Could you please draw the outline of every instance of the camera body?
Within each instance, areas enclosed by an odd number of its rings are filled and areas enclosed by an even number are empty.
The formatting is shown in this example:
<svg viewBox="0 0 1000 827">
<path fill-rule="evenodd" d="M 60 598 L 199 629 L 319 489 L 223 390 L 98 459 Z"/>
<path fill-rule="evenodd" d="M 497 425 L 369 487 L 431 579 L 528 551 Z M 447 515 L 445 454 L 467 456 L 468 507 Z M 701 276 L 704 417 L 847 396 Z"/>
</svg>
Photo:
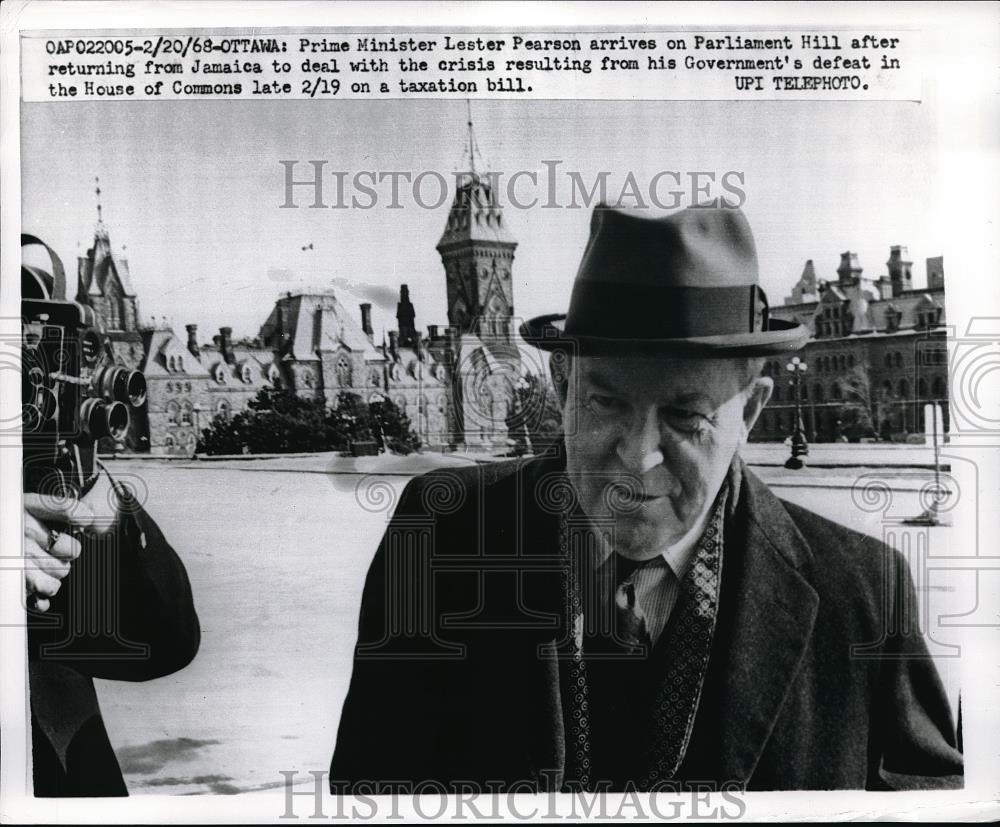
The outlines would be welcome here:
<svg viewBox="0 0 1000 827">
<path fill-rule="evenodd" d="M 61 262 L 53 250 L 32 235 L 22 235 L 22 250 L 29 245 L 41 245 L 49 254 L 52 272 L 22 263 L 22 428 L 24 491 L 58 496 L 83 496 L 96 474 L 96 445 L 101 438 L 125 439 L 133 411 L 146 403 L 146 381 L 143 373 L 116 365 L 110 341 L 91 306 L 65 299 L 65 278 Z"/>
</svg>

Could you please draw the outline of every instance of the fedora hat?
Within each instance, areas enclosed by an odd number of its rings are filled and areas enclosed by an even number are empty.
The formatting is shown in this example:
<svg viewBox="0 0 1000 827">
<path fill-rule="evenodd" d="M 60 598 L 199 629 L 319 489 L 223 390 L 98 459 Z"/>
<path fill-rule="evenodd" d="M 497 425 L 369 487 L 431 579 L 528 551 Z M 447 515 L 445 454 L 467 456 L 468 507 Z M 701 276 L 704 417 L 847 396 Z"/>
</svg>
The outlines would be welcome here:
<svg viewBox="0 0 1000 827">
<path fill-rule="evenodd" d="M 574 283 L 568 313 L 539 316 L 522 324 L 521 333 L 526 342 L 541 349 L 600 354 L 628 352 L 673 352 L 713 356 L 754 356 L 796 351 L 804 345 L 810 334 L 806 326 L 769 317 L 767 298 L 758 284 L 758 266 L 754 241 L 748 221 L 739 209 L 731 207 L 692 207 L 658 218 L 642 217 L 601 204 L 593 212 L 588 243 Z"/>
</svg>

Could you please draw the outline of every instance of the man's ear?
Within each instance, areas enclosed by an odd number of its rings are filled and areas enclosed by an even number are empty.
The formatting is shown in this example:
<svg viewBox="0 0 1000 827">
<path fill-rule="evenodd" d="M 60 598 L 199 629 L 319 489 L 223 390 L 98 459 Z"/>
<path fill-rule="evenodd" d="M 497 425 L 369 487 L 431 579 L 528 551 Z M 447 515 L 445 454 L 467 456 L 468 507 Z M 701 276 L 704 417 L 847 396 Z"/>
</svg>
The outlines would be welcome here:
<svg viewBox="0 0 1000 827">
<path fill-rule="evenodd" d="M 743 414 L 744 424 L 744 440 L 748 437 L 763 409 L 769 400 L 773 390 L 773 379 L 761 376 L 754 379 L 748 388 Z"/>
<path fill-rule="evenodd" d="M 558 401 L 561 409 L 565 408 L 569 378 L 569 373 L 571 361 L 568 355 L 562 354 L 557 351 L 552 353 L 548 360 L 548 366 L 553 385 L 555 389 Z"/>
</svg>

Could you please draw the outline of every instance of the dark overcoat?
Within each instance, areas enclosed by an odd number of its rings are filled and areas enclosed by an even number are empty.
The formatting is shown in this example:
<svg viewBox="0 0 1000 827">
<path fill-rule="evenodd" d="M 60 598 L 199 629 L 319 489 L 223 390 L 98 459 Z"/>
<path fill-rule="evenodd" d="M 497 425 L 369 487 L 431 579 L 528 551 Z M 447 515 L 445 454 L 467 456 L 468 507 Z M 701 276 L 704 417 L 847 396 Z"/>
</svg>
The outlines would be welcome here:
<svg viewBox="0 0 1000 827">
<path fill-rule="evenodd" d="M 352 679 L 343 708 L 330 774 L 334 791 L 362 782 L 413 786 L 425 780 L 458 789 L 470 784 L 497 789 L 565 789 L 567 726 L 557 650 L 570 633 L 564 607 L 565 565 L 559 554 L 559 515 L 571 497 L 561 458 L 546 458 L 423 475 L 406 486 L 371 566 L 364 589 Z M 675 781 L 754 789 L 882 789 L 962 786 L 962 762 L 949 702 L 913 615 L 917 604 L 907 562 L 896 550 L 778 498 L 744 467 L 739 502 L 726 534 L 720 606 L 712 651 L 690 741 Z"/>
<path fill-rule="evenodd" d="M 92 678 L 143 681 L 170 674 L 184 667 L 194 658 L 200 643 L 200 628 L 185 567 L 155 522 L 123 489 L 118 490 L 124 496 L 114 525 L 107 534 L 83 539 L 81 552 L 46 613 L 29 612 L 28 630 L 33 779 L 35 796 L 127 796 L 122 773 L 104 725 Z M 149 709 L 149 716 L 156 717 L 161 710 Z"/>
</svg>

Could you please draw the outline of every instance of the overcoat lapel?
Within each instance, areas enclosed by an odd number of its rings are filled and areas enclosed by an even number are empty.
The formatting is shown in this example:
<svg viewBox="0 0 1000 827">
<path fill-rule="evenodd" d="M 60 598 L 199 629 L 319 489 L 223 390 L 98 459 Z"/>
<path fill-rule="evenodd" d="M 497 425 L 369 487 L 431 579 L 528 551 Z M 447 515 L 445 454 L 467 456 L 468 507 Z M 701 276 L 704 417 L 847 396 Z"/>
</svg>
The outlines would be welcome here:
<svg viewBox="0 0 1000 827">
<path fill-rule="evenodd" d="M 759 479 L 745 469 L 743 483 L 746 536 L 727 543 L 726 554 L 743 553 L 743 574 L 737 594 L 721 709 L 720 765 L 727 778 L 746 782 L 753 773 L 805 655 L 818 610 L 819 597 L 801 571 L 811 565 L 812 552 L 782 504 Z"/>
</svg>

